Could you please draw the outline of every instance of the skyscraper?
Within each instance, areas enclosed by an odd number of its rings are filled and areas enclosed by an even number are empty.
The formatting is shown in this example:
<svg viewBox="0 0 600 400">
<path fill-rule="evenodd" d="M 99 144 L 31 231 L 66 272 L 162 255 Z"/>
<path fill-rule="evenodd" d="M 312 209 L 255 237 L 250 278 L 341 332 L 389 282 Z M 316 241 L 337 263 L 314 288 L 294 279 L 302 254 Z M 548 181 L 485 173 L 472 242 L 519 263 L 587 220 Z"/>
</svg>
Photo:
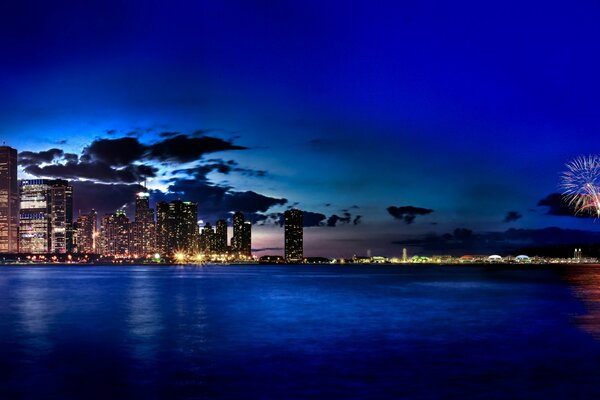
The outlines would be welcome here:
<svg viewBox="0 0 600 400">
<path fill-rule="evenodd" d="M 295 209 L 285 211 L 284 215 L 285 257 L 286 261 L 296 262 L 303 260 L 303 215 L 302 211 Z"/>
<path fill-rule="evenodd" d="M 183 252 L 191 254 L 197 250 L 198 233 L 197 220 L 197 203 L 177 200 L 169 203 L 161 202 L 157 204 L 157 223 L 156 227 L 157 235 L 157 242 L 159 250 L 163 255 L 172 255 L 176 252 Z"/>
<path fill-rule="evenodd" d="M 242 228 L 242 233 L 240 247 L 240 252 L 242 255 L 250 257 L 252 253 L 251 250 L 251 235 L 252 225 L 250 221 L 245 221 Z"/>
<path fill-rule="evenodd" d="M 200 236 L 200 246 L 199 251 L 206 253 L 211 253 L 215 252 L 215 232 L 213 228 L 208 221 L 202 229 Z"/>
<path fill-rule="evenodd" d="M 114 256 L 121 257 L 129 255 L 130 235 L 130 221 L 123 210 L 119 210 L 113 214 L 106 214 L 102 219 L 100 233 L 100 254 L 107 256 Z"/>
<path fill-rule="evenodd" d="M 240 255 L 251 256 L 251 223 L 245 220 L 244 214 L 238 211 L 234 213 L 233 220 L 233 235 L 231 240 L 231 244 L 232 250 Z"/>
<path fill-rule="evenodd" d="M 0 253 L 14 253 L 18 252 L 18 237 L 19 215 L 19 191 L 17 177 L 17 151 L 11 147 L 5 146 L 0 146 Z"/>
<path fill-rule="evenodd" d="M 73 239 L 73 222 L 72 218 L 73 204 L 73 196 L 72 187 L 66 180 L 57 180 L 35 179 L 21 181 L 20 189 L 19 246 L 20 252 L 29 253 L 63 253 L 72 251 Z"/>
<path fill-rule="evenodd" d="M 214 241 L 215 243 L 215 251 L 221 254 L 227 253 L 227 245 L 228 241 L 227 234 L 227 221 L 221 219 L 216 222 L 216 228 Z"/>
<path fill-rule="evenodd" d="M 78 216 L 76 223 L 75 235 L 76 251 L 79 253 L 96 253 L 97 251 L 96 247 L 97 225 L 97 214 L 95 210 L 93 210 L 89 213 Z"/>
<path fill-rule="evenodd" d="M 238 211 L 234 213 L 233 218 L 233 234 L 231 240 L 231 245 L 232 251 L 237 252 L 241 252 L 241 242 L 242 238 L 243 226 L 245 218 L 243 213 Z"/>
<path fill-rule="evenodd" d="M 154 216 L 154 210 L 149 205 L 149 193 L 145 192 L 140 192 L 136 194 L 135 219 L 132 224 L 131 245 L 131 253 L 135 255 L 142 256 L 148 255 L 154 253 L 156 246 L 156 234 Z"/>
</svg>

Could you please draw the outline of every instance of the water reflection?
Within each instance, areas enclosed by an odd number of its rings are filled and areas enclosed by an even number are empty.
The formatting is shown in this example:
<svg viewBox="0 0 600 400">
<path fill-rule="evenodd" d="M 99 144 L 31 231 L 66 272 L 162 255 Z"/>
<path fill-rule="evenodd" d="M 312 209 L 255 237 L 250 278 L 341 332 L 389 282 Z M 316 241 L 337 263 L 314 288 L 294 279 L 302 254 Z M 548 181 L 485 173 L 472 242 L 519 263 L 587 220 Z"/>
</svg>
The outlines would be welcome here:
<svg viewBox="0 0 600 400">
<path fill-rule="evenodd" d="M 600 265 L 587 265 L 585 266 L 568 267 L 566 276 L 571 285 L 577 297 L 583 301 L 585 305 L 585 313 L 575 317 L 576 322 L 581 328 L 595 337 L 600 340 Z"/>
<path fill-rule="evenodd" d="M 157 352 L 159 344 L 158 337 L 161 330 L 164 325 L 158 309 L 158 304 L 157 291 L 155 286 L 156 282 L 150 278 L 151 271 L 146 270 L 139 270 L 130 276 L 133 278 L 129 286 L 127 303 L 128 307 L 127 330 L 129 336 L 132 344 L 132 351 L 134 359 L 146 363 L 151 363 L 156 361 Z"/>
</svg>

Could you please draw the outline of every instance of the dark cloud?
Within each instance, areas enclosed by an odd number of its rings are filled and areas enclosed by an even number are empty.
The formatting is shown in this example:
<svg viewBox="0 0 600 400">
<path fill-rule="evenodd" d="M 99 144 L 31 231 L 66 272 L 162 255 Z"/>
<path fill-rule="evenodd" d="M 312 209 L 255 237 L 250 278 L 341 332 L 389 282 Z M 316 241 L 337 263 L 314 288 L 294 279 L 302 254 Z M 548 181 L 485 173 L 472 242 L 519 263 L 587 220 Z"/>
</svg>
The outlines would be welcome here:
<svg viewBox="0 0 600 400">
<path fill-rule="evenodd" d="M 343 216 L 339 216 L 335 214 L 331 215 L 327 220 L 327 226 L 330 227 L 334 227 L 339 223 L 349 224 L 352 220 L 352 217 L 350 213 L 344 211 Z"/>
<path fill-rule="evenodd" d="M 403 206 L 399 207 L 391 206 L 387 208 L 388 213 L 395 219 L 402 220 L 407 224 L 412 224 L 418 215 L 426 215 L 434 212 L 434 210 L 420 207 L 410 206 Z"/>
<path fill-rule="evenodd" d="M 112 166 L 123 166 L 128 165 L 143 158 L 147 151 L 147 147 L 136 138 L 132 137 L 122 137 L 115 139 L 97 139 L 84 149 L 82 157 L 83 161 L 97 161 L 105 163 Z"/>
<path fill-rule="evenodd" d="M 97 139 L 84 149 L 82 159 L 87 162 L 94 161 L 100 161 L 113 166 L 125 166 L 137 161 L 152 160 L 167 162 L 185 163 L 198 160 L 206 154 L 229 150 L 243 150 L 247 147 L 235 145 L 229 141 L 214 137 L 201 135 L 198 131 L 191 135 L 174 132 L 163 132 L 159 134 L 162 140 L 149 144 L 141 143 L 136 134 L 114 139 L 110 138 Z"/>
<path fill-rule="evenodd" d="M 74 194 L 73 198 L 74 204 L 74 219 L 80 210 L 84 214 L 92 209 L 96 209 L 100 217 L 107 213 L 111 213 L 118 209 L 125 207 L 130 217 L 133 215 L 133 205 L 135 201 L 135 194 L 141 191 L 145 191 L 142 185 L 134 184 L 104 184 L 87 181 L 77 181 L 72 182 Z"/>
<path fill-rule="evenodd" d="M 362 221 L 362 216 L 360 215 L 356 215 L 353 221 L 353 224 L 356 225 L 360 224 Z"/>
<path fill-rule="evenodd" d="M 216 152 L 230 150 L 243 150 L 248 148 L 242 146 L 238 146 L 222 139 L 208 136 L 194 137 L 190 137 L 182 134 L 164 139 L 164 140 L 148 146 L 148 157 L 154 159 L 161 161 L 167 161 L 181 163 L 189 162 L 199 160 L 203 155 Z"/>
<path fill-rule="evenodd" d="M 508 223 L 516 221 L 522 218 L 522 214 L 516 211 L 509 211 L 506 215 L 503 221 L 504 223 Z"/>
<path fill-rule="evenodd" d="M 50 163 L 57 159 L 61 158 L 64 154 L 63 150 L 56 148 L 52 148 L 44 151 L 37 152 L 27 151 L 20 152 L 18 155 L 18 164 L 22 166 L 39 165 L 39 164 Z"/>
<path fill-rule="evenodd" d="M 157 169 L 153 167 L 145 165 L 132 165 L 122 168 L 114 168 L 107 164 L 102 162 L 78 162 L 74 161 L 63 164 L 51 164 L 42 166 L 36 165 L 30 165 L 24 168 L 24 171 L 32 175 L 40 177 L 72 179 L 73 180 L 84 179 L 102 182 L 127 183 L 132 183 L 139 182 L 147 178 L 156 176 Z"/>
<path fill-rule="evenodd" d="M 327 218 L 324 214 L 320 213 L 307 211 L 303 211 L 303 226 L 306 227 L 310 227 L 321 226 Z"/>
<path fill-rule="evenodd" d="M 177 178 L 172 180 L 171 184 L 168 188 L 168 193 L 157 191 L 152 192 L 154 198 L 158 201 L 168 201 L 179 198 L 197 202 L 199 206 L 199 212 L 202 218 L 210 221 L 229 217 L 232 212 L 237 211 L 241 211 L 245 213 L 247 219 L 253 222 L 264 221 L 265 216 L 261 214 L 267 212 L 269 208 L 279 205 L 285 205 L 288 199 L 270 197 L 251 191 L 238 192 L 225 185 L 216 185 L 206 181 L 185 178 L 181 179 Z"/>
<path fill-rule="evenodd" d="M 207 175 L 211 172 L 215 171 L 224 174 L 229 174 L 232 172 L 238 172 L 246 176 L 265 177 L 268 173 L 263 170 L 256 170 L 239 167 L 237 162 L 230 160 L 226 161 L 218 159 L 211 159 L 205 163 L 196 167 L 174 170 L 173 173 L 175 175 L 183 173 L 192 176 L 197 179 L 202 180 L 207 180 Z"/>
<path fill-rule="evenodd" d="M 586 218 L 595 217 L 591 214 L 576 214 L 574 209 L 570 207 L 566 200 L 564 196 L 559 193 L 552 193 L 542 199 L 537 203 L 538 207 L 547 207 L 546 215 L 559 216 L 564 216 Z"/>
</svg>

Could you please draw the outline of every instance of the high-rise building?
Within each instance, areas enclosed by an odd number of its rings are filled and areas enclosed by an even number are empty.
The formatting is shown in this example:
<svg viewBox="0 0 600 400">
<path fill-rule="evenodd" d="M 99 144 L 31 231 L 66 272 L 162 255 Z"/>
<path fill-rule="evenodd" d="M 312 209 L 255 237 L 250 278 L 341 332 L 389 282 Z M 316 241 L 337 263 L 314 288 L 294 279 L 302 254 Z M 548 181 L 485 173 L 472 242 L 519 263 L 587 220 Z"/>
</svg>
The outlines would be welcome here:
<svg viewBox="0 0 600 400">
<path fill-rule="evenodd" d="M 208 221 L 203 228 L 200 234 L 200 240 L 199 251 L 206 253 L 211 253 L 215 252 L 216 248 L 215 241 L 215 232 L 213 228 Z"/>
<path fill-rule="evenodd" d="M 215 251 L 218 253 L 223 254 L 227 252 L 227 245 L 228 241 L 227 232 L 227 222 L 223 219 L 221 219 L 216 222 L 215 238 L 214 239 L 215 247 Z"/>
<path fill-rule="evenodd" d="M 237 252 L 241 252 L 241 244 L 243 232 L 243 227 L 245 219 L 244 214 L 238 211 L 234 213 L 233 218 L 233 234 L 231 240 L 231 245 L 232 251 Z"/>
<path fill-rule="evenodd" d="M 245 221 L 242 228 L 242 232 L 240 246 L 240 254 L 250 257 L 252 253 L 251 248 L 251 235 L 252 225 L 250 221 Z"/>
<path fill-rule="evenodd" d="M 302 211 L 295 209 L 285 211 L 284 215 L 285 257 L 286 261 L 296 262 L 303 260 L 303 215 Z"/>
<path fill-rule="evenodd" d="M 75 244 L 76 252 L 92 254 L 97 252 L 96 245 L 96 239 L 98 234 L 97 223 L 97 214 L 95 210 L 93 210 L 87 214 L 79 215 L 76 222 L 75 237 Z"/>
<path fill-rule="evenodd" d="M 160 253 L 164 255 L 172 255 L 177 252 L 184 252 L 190 254 L 194 253 L 197 249 L 198 236 L 197 217 L 197 203 L 177 200 L 169 203 L 163 202 L 157 203 L 157 221 L 156 225 L 157 237 L 157 243 Z"/>
<path fill-rule="evenodd" d="M 131 253 L 138 256 L 143 256 L 153 254 L 156 248 L 156 234 L 154 216 L 154 210 L 149 205 L 149 193 L 145 192 L 136 193 L 135 214 L 135 219 L 131 227 Z"/>
<path fill-rule="evenodd" d="M 17 151 L 11 147 L 5 146 L 0 146 L 0 253 L 18 253 L 18 247 L 19 208 L 19 190 L 17 176 Z"/>
<path fill-rule="evenodd" d="M 72 218 L 73 204 L 73 194 L 72 187 L 66 180 L 58 180 L 35 179 L 21 181 L 20 189 L 19 250 L 24 253 L 63 253 L 72 251 L 73 243 L 73 222 Z"/>
<path fill-rule="evenodd" d="M 100 232 L 100 254 L 107 256 L 114 256 L 121 257 L 129 255 L 130 239 L 130 221 L 123 210 L 119 210 L 113 214 L 107 214 L 102 218 Z"/>
</svg>

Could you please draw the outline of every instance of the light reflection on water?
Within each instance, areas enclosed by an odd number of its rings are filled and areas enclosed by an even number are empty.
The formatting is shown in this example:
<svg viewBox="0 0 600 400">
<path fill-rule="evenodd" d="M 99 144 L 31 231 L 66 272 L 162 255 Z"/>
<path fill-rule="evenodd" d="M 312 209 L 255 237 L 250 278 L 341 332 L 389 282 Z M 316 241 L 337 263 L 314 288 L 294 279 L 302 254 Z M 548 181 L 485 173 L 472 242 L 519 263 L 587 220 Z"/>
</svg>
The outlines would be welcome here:
<svg viewBox="0 0 600 400">
<path fill-rule="evenodd" d="M 598 339 L 600 339 L 600 265 L 584 265 L 570 268 L 566 272 L 567 279 L 570 283 L 576 296 L 584 302 L 586 311 L 583 314 L 574 316 L 578 325 Z"/>
</svg>

